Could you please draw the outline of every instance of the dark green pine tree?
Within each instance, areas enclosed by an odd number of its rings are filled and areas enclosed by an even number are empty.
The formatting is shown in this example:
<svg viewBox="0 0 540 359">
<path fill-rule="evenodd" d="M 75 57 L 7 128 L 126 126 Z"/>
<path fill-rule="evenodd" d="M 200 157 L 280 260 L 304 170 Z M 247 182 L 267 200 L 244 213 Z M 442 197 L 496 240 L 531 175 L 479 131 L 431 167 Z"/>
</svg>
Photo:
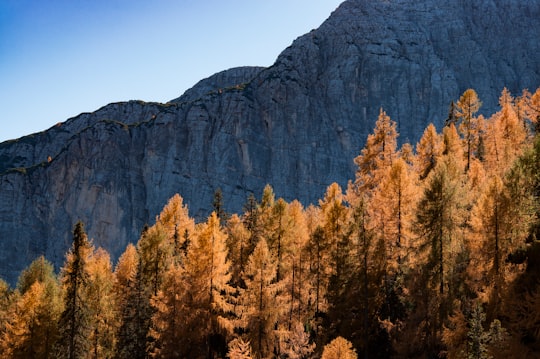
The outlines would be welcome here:
<svg viewBox="0 0 540 359">
<path fill-rule="evenodd" d="M 223 201 L 223 194 L 221 188 L 217 188 L 214 193 L 213 200 L 213 208 L 220 221 L 220 224 L 223 225 L 227 221 L 229 217 L 227 213 L 225 211 Z"/>
<path fill-rule="evenodd" d="M 94 250 L 85 233 L 83 224 L 80 220 L 75 226 L 72 246 L 67 255 L 65 264 L 62 270 L 61 278 L 64 289 L 64 310 L 61 315 L 59 323 L 60 340 L 57 342 L 56 355 L 57 358 L 66 358 L 70 359 L 81 358 L 86 356 L 90 347 L 89 322 L 89 311 L 88 304 L 85 299 L 85 290 L 88 284 L 89 279 L 89 275 L 87 271 L 87 264 L 89 257 Z"/>
</svg>

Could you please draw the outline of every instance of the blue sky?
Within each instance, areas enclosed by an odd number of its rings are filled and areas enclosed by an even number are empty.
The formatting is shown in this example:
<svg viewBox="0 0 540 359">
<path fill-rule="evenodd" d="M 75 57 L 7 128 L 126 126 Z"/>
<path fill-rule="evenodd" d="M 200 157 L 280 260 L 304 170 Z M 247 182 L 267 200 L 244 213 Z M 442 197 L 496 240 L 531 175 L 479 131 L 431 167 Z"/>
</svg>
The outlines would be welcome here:
<svg viewBox="0 0 540 359">
<path fill-rule="evenodd" d="M 295 38 L 319 26 L 343 0 L 153 0 L 0 0 L 0 142 L 43 130 L 83 112 L 92 112 L 109 103 L 134 99 L 165 102 L 177 97 L 199 80 L 219 71 L 238 66 L 251 65 L 270 66 L 283 49 L 290 45 Z"/>
</svg>

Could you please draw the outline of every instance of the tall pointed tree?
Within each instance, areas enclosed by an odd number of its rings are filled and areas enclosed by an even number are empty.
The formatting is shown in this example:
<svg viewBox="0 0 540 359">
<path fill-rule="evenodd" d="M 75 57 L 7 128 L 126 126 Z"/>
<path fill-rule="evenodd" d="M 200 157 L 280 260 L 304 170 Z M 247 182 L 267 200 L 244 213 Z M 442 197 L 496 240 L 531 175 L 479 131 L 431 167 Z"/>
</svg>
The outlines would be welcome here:
<svg viewBox="0 0 540 359">
<path fill-rule="evenodd" d="M 225 339 L 232 327 L 225 315 L 232 310 L 227 297 L 232 291 L 229 285 L 230 275 L 230 266 L 227 260 L 226 235 L 221 228 L 219 219 L 214 211 L 207 222 L 197 226 L 193 240 L 189 247 L 185 263 L 183 268 L 173 265 L 166 273 L 164 285 L 152 301 L 155 311 L 152 320 L 154 324 L 152 334 L 156 342 L 156 349 L 155 353 L 163 356 L 172 355 L 199 357 L 218 355 L 224 355 L 226 350 Z"/>
<path fill-rule="evenodd" d="M 227 242 L 228 254 L 228 258 L 231 265 L 232 284 L 238 286 L 243 286 L 243 281 L 242 276 L 250 254 L 251 254 L 250 241 L 250 233 L 239 216 L 237 214 L 233 214 L 230 218 L 227 225 L 228 237 Z"/>
<path fill-rule="evenodd" d="M 276 259 L 271 255 L 265 240 L 263 237 L 259 241 L 255 249 L 249 259 L 245 274 L 246 289 L 242 291 L 240 300 L 242 304 L 241 319 L 241 327 L 246 331 L 252 345 L 253 351 L 256 357 L 267 357 L 273 352 L 276 342 L 275 328 L 280 311 L 284 308 L 275 305 L 276 297 L 281 289 L 279 283 L 275 283 L 277 265 Z"/>
<path fill-rule="evenodd" d="M 90 318 L 88 326 L 90 330 L 89 338 L 91 343 L 90 353 L 90 357 L 95 358 L 99 358 L 112 357 L 115 349 L 116 339 L 117 316 L 116 316 L 113 290 L 114 282 L 114 277 L 112 271 L 112 265 L 109 254 L 103 248 L 99 248 L 89 257 L 88 266 L 89 279 L 86 294 L 90 314 Z"/>
<path fill-rule="evenodd" d="M 128 244 L 125 251 L 119 258 L 115 271 L 115 278 L 114 291 L 119 323 L 116 335 L 117 341 L 115 358 L 124 359 L 141 359 L 145 357 L 146 353 L 146 337 L 149 327 L 148 308 L 147 297 L 144 290 L 142 280 L 139 269 L 140 267 L 140 261 L 136 247 L 132 244 Z"/>
<path fill-rule="evenodd" d="M 193 232 L 195 227 L 194 220 L 190 217 L 187 205 L 183 203 L 183 199 L 179 194 L 175 194 L 164 207 L 159 216 L 156 222 L 160 224 L 162 230 L 165 234 L 169 245 L 172 249 L 171 255 L 177 260 L 181 260 L 180 256 L 185 255 L 186 249 L 188 245 L 189 239 Z"/>
<path fill-rule="evenodd" d="M 460 123 L 458 128 L 463 138 L 464 142 L 466 161 L 465 169 L 468 170 L 470 166 L 471 161 L 478 146 L 479 132 L 478 120 L 475 116 L 482 104 L 478 97 L 477 93 L 472 89 L 469 89 L 465 91 L 456 104 L 456 116 Z"/>
<path fill-rule="evenodd" d="M 397 150 L 397 140 L 398 134 L 396 128 L 396 123 L 381 109 L 377 120 L 375 126 L 373 133 L 368 136 L 366 143 L 359 156 L 354 159 L 354 161 L 358 167 L 354 184 L 357 191 L 360 192 L 374 188 L 380 180 L 380 171 L 391 166 L 393 160 L 395 159 Z"/>
<path fill-rule="evenodd" d="M 418 254 L 418 260 L 423 262 L 419 286 L 425 293 L 423 298 L 419 298 L 418 304 L 424 307 L 418 309 L 427 315 L 423 322 L 426 326 L 425 339 L 425 344 L 427 352 L 437 352 L 440 348 L 440 343 L 444 322 L 451 311 L 452 299 L 449 295 L 452 289 L 451 273 L 453 273 L 454 263 L 463 246 L 461 235 L 465 219 L 463 215 L 464 199 L 460 177 L 461 172 L 455 165 L 450 158 L 441 161 L 426 180 L 426 186 L 417 207 L 417 214 L 415 222 L 416 231 L 419 238 L 416 247 Z"/>
<path fill-rule="evenodd" d="M 437 134 L 436 128 L 433 124 L 429 124 L 422 136 L 416 147 L 417 156 L 416 157 L 415 170 L 421 180 L 425 179 L 435 167 L 442 155 L 443 147 L 441 136 Z"/>
<path fill-rule="evenodd" d="M 73 243 L 71 248 L 67 255 L 65 264 L 62 270 L 61 277 L 64 290 L 64 310 L 61 315 L 59 323 L 60 335 L 60 339 L 57 344 L 56 354 L 58 358 L 65 358 L 72 359 L 85 357 L 89 349 L 91 344 L 89 339 L 90 335 L 89 327 L 90 315 L 90 311 L 86 293 L 89 281 L 88 264 L 89 257 L 94 250 L 85 233 L 83 223 L 79 221 L 75 226 L 73 234 Z"/>
<path fill-rule="evenodd" d="M 62 311 L 61 294 L 51 263 L 46 260 L 41 256 L 30 264 L 23 272 L 19 278 L 18 287 L 21 291 L 16 301 L 12 306 L 8 317 L 5 322 L 6 327 L 0 339 L 0 352 L 3 357 L 18 358 L 54 358 L 54 345 L 58 337 L 58 320 Z"/>
</svg>

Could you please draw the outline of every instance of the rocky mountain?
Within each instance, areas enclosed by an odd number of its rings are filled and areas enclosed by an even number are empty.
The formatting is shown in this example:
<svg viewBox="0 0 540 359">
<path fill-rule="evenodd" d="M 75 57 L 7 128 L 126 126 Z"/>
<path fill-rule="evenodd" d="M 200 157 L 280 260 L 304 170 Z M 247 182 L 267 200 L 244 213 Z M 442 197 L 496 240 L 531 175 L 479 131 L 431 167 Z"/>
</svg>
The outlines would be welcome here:
<svg viewBox="0 0 540 359">
<path fill-rule="evenodd" d="M 240 211 L 250 191 L 259 197 L 265 184 L 270 183 L 278 196 L 289 200 L 297 198 L 305 204 L 318 200 L 331 182 L 344 184 L 354 176 L 353 158 L 358 154 L 382 107 L 397 122 L 402 141 L 416 142 L 427 124 L 433 122 L 440 127 L 447 115 L 449 103 L 470 87 L 475 89 L 484 103 L 483 112 L 489 114 L 496 110 L 497 99 L 504 85 L 515 94 L 526 88 L 533 90 L 540 86 L 540 2 L 536 0 L 445 1 L 441 0 L 347 0 L 319 28 L 295 40 L 269 68 L 243 67 L 224 71 L 201 81 L 179 98 L 164 104 L 135 101 L 107 105 L 95 112 L 82 114 L 43 132 L 0 144 L 0 275 L 13 283 L 21 269 L 41 253 L 59 265 L 70 243 L 73 224 L 79 219 L 84 221 L 90 237 L 117 257 L 129 242 L 137 241 L 144 223 L 151 223 L 173 193 L 180 193 L 188 204 L 192 215 L 203 219 L 211 209 L 213 191 L 220 186 L 228 211 Z"/>
</svg>

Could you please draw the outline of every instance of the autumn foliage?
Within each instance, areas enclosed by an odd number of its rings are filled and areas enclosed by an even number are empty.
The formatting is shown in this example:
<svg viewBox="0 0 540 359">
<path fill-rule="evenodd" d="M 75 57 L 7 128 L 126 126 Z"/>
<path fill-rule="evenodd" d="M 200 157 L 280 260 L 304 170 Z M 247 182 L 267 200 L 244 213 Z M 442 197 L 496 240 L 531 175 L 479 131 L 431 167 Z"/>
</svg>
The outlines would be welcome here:
<svg viewBox="0 0 540 359">
<path fill-rule="evenodd" d="M 535 357 L 540 355 L 540 136 L 540 90 L 514 98 L 505 89 L 500 98 L 500 111 L 487 118 L 477 114 L 482 104 L 474 90 L 468 89 L 451 108 L 449 119 L 439 133 L 434 125 L 428 125 L 418 143 L 399 146 L 397 124 L 381 109 L 375 128 L 355 161 L 358 170 L 345 189 L 333 182 L 316 205 L 304 206 L 296 200 L 289 202 L 276 197 L 271 186 L 266 186 L 259 201 L 252 195 L 247 200 L 244 213 L 226 214 L 221 191 L 215 191 L 214 212 L 204 221 L 196 224 L 179 194 L 172 197 L 151 226 L 143 228 L 137 245 L 130 244 L 114 266 L 106 250 L 94 247 L 79 222 L 73 231 L 73 245 L 58 276 L 45 258 L 39 257 L 23 272 L 15 289 L 0 280 L 0 356 L 8 358 L 316 358 L 472 358 Z"/>
</svg>

